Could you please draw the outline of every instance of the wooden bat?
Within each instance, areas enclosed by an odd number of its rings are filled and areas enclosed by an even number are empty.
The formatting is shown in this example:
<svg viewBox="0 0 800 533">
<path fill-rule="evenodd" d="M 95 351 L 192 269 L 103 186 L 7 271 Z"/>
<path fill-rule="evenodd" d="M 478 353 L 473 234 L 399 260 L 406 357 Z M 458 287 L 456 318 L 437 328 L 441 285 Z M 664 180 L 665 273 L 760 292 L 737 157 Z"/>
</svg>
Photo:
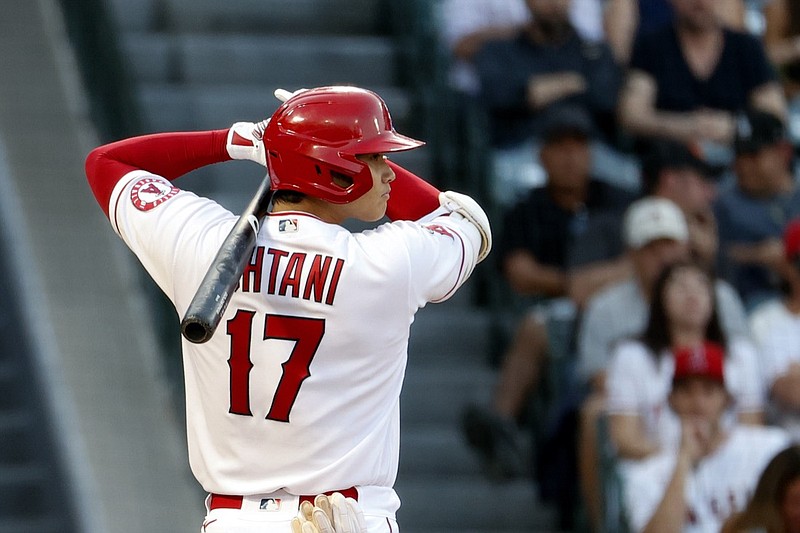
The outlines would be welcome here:
<svg viewBox="0 0 800 533">
<path fill-rule="evenodd" d="M 204 343 L 212 337 L 227 307 L 230 297 L 235 290 L 247 263 L 250 259 L 255 246 L 257 233 L 263 219 L 267 214 L 272 195 L 270 187 L 269 175 L 262 182 L 254 196 L 222 244 L 187 309 L 181 322 L 181 332 L 186 339 L 194 343 Z"/>
</svg>

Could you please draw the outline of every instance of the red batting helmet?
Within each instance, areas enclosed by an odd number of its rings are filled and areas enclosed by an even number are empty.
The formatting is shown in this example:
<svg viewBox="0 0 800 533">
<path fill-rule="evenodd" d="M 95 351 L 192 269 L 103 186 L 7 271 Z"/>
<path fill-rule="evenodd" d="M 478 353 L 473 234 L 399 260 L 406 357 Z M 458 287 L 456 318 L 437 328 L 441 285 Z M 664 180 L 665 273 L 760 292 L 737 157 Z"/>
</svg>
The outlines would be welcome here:
<svg viewBox="0 0 800 533">
<path fill-rule="evenodd" d="M 398 134 L 393 128 L 391 118 L 385 103 L 377 94 L 360 88 L 339 86 L 317 88 L 301 92 L 283 103 L 271 117 L 263 138 L 267 152 L 267 164 L 272 189 L 297 191 L 335 203 L 349 203 L 366 193 L 374 185 L 368 165 L 357 159 L 356 155 L 402 151 L 420 147 L 423 142 Z M 352 184 L 345 187 L 334 182 L 335 174 L 346 176 Z"/>
</svg>

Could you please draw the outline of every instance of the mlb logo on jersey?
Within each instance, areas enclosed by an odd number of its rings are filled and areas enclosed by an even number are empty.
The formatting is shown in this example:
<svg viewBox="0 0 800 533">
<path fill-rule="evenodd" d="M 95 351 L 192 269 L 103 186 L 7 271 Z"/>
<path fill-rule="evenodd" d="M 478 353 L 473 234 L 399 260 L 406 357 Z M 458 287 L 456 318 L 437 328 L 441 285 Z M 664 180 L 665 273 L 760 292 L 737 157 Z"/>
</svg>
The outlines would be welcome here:
<svg viewBox="0 0 800 533">
<path fill-rule="evenodd" d="M 259 506 L 260 510 L 271 511 L 279 511 L 281 507 L 281 498 L 266 498 L 262 499 Z"/>
<path fill-rule="evenodd" d="M 279 232 L 294 232 L 298 231 L 298 219 L 281 219 L 278 224 Z"/>
<path fill-rule="evenodd" d="M 141 211 L 148 211 L 165 202 L 176 195 L 180 190 L 164 180 L 155 178 L 142 178 L 133 185 L 130 198 L 134 206 Z"/>
</svg>

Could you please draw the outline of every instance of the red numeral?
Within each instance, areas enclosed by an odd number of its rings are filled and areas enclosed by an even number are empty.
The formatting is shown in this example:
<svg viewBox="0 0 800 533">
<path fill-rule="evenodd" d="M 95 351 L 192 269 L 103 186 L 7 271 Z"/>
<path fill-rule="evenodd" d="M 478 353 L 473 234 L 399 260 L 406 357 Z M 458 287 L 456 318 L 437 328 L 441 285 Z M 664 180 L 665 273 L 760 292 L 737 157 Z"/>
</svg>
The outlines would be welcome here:
<svg viewBox="0 0 800 533">
<path fill-rule="evenodd" d="M 263 340 L 276 339 L 294 341 L 294 346 L 289 357 L 282 365 L 282 375 L 274 395 L 273 400 L 266 418 L 289 423 L 289 415 L 302 383 L 310 374 L 310 366 L 318 348 L 325 330 L 325 320 L 319 319 L 267 314 L 265 322 Z M 239 310 L 233 318 L 227 322 L 227 334 L 231 337 L 229 365 L 230 371 L 230 413 L 251 416 L 250 403 L 249 377 L 253 366 L 250 355 L 252 342 L 252 324 L 255 312 Z"/>
</svg>

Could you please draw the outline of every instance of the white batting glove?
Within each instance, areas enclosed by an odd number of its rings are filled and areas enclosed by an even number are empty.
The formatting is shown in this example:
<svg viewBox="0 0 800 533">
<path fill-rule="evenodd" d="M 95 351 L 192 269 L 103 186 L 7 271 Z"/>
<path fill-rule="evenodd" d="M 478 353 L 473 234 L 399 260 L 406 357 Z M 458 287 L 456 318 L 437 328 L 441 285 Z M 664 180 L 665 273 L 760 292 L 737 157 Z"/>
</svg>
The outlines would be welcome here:
<svg viewBox="0 0 800 533">
<path fill-rule="evenodd" d="M 301 504 L 297 517 L 293 518 L 291 525 L 292 533 L 367 533 L 366 524 L 363 513 L 355 499 L 345 497 L 340 493 L 336 492 L 329 496 L 322 494 L 316 496 L 313 505 L 306 500 Z"/>
<path fill-rule="evenodd" d="M 269 121 L 269 118 L 256 123 L 248 122 L 238 122 L 232 125 L 228 132 L 226 147 L 229 155 L 232 159 L 253 161 L 261 165 L 266 167 L 266 153 L 263 142 L 263 135 Z"/>
<path fill-rule="evenodd" d="M 293 92 L 283 89 L 279 88 L 274 91 L 275 97 L 282 102 L 286 102 L 289 99 L 309 89 L 302 88 Z"/>
</svg>

